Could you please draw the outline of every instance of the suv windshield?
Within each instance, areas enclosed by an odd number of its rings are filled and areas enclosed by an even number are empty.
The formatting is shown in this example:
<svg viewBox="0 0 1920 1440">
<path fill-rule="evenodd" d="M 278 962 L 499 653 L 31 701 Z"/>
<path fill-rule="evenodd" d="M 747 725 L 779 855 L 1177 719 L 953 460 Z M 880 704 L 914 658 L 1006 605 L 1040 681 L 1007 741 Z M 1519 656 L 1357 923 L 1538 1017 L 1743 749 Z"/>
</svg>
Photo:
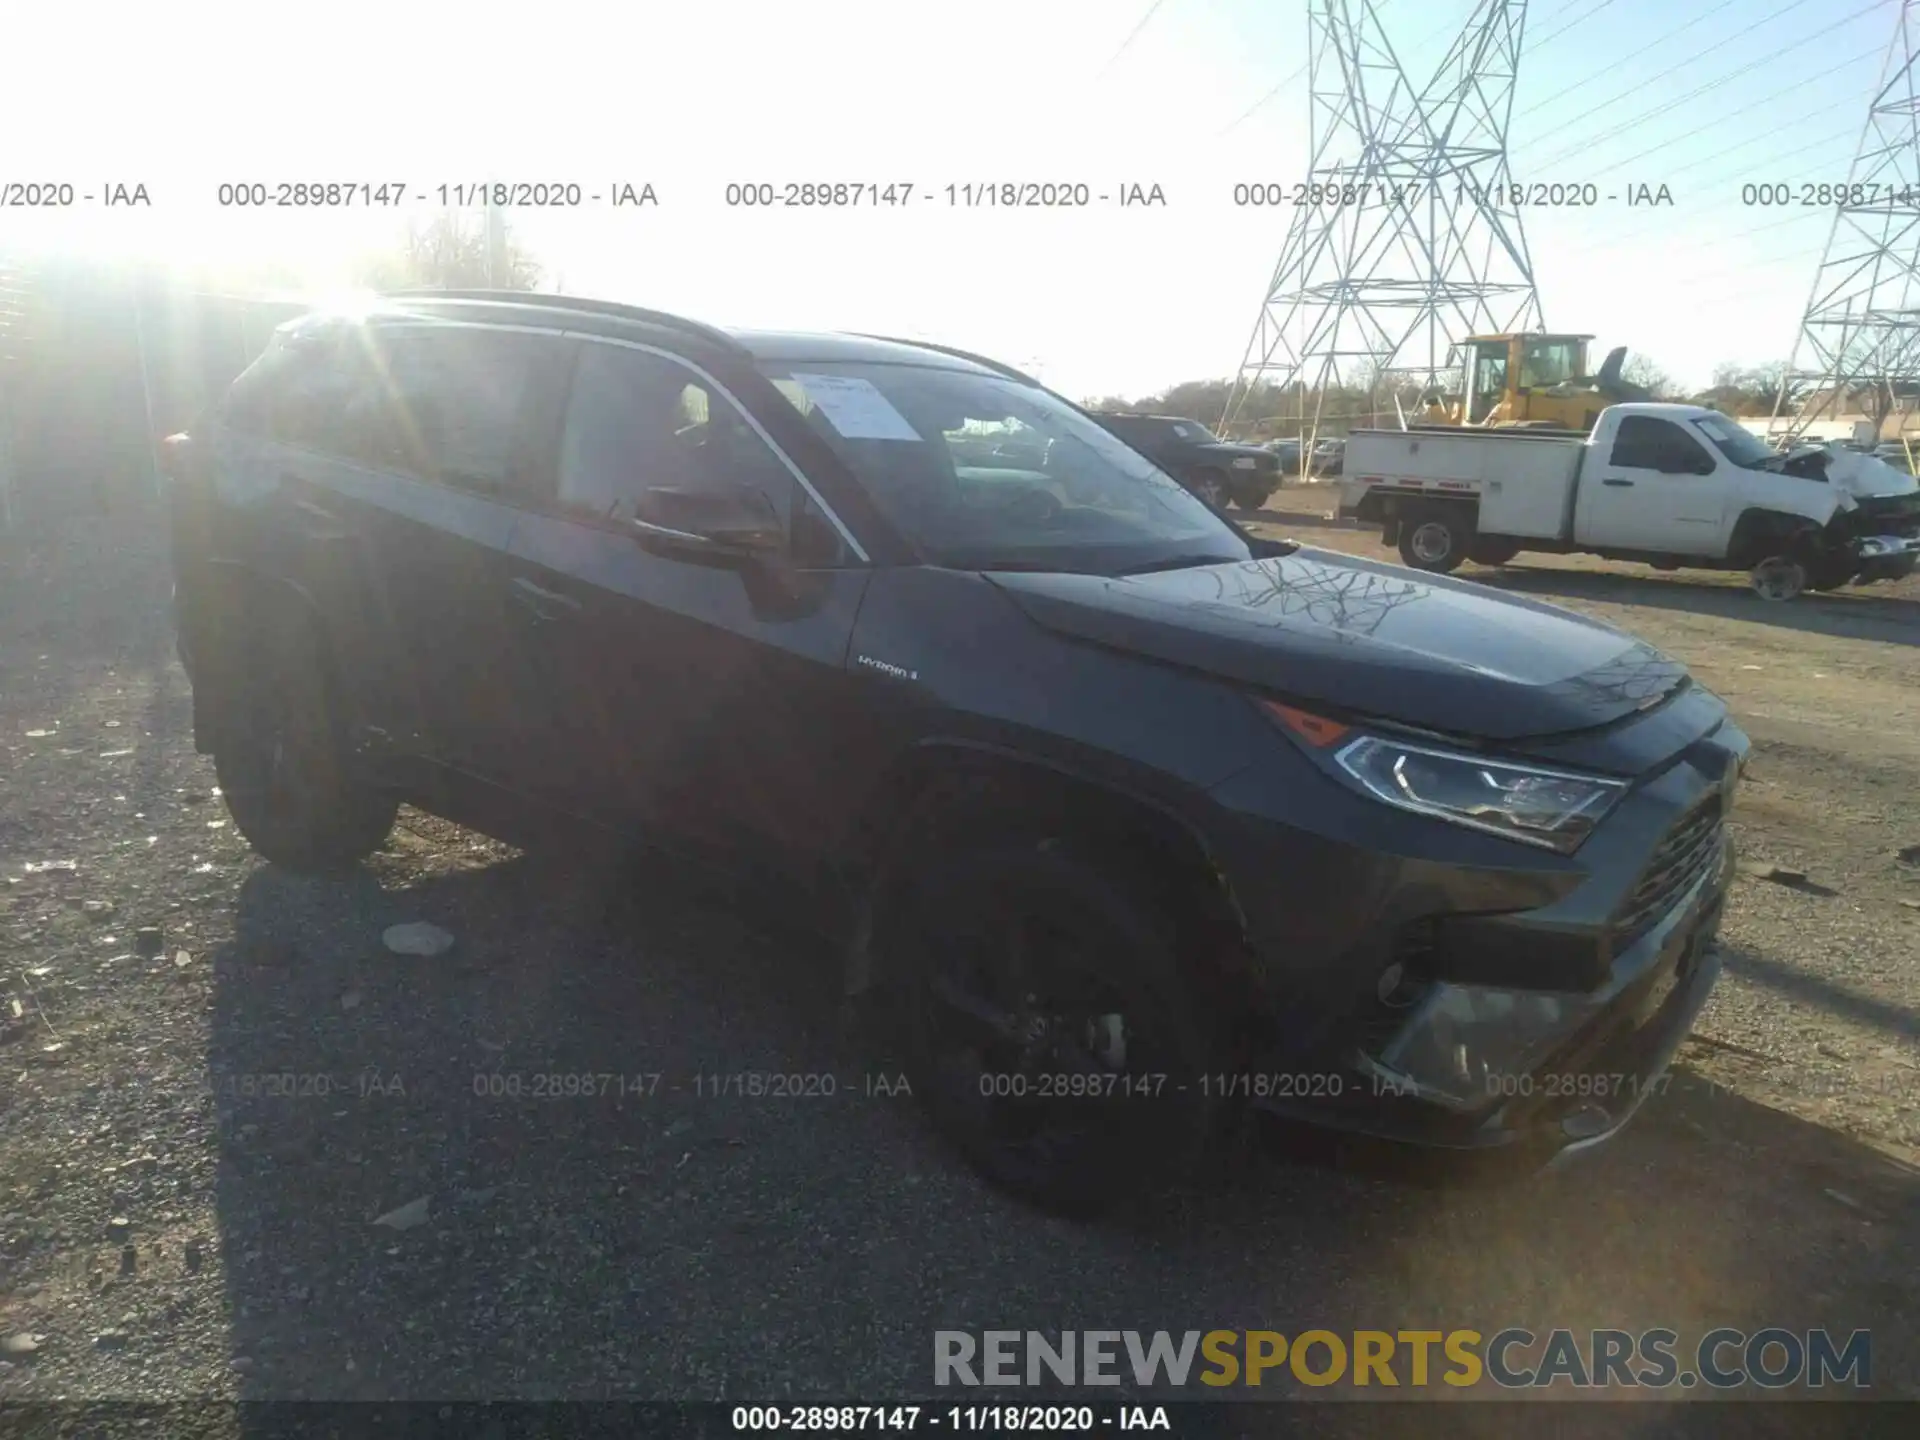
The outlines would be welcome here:
<svg viewBox="0 0 1920 1440">
<path fill-rule="evenodd" d="M 935 563 L 961 568 L 1054 570 L 1109 574 L 1173 564 L 1246 561 L 1250 546 L 1216 514 L 1140 454 L 1049 393 L 1000 376 L 935 367 L 822 361 L 763 367 L 764 373 L 847 465 L 888 518 Z"/>
<path fill-rule="evenodd" d="M 1197 422 L 1186 420 L 1181 420 L 1173 423 L 1170 428 L 1177 437 L 1188 442 L 1199 443 L 1217 442 L 1217 437 L 1205 426 Z"/>
<path fill-rule="evenodd" d="M 1750 431 L 1731 420 L 1718 415 L 1695 418 L 1694 423 L 1733 464 L 1746 468 L 1765 468 L 1768 462 L 1778 462 L 1779 453 Z"/>
</svg>

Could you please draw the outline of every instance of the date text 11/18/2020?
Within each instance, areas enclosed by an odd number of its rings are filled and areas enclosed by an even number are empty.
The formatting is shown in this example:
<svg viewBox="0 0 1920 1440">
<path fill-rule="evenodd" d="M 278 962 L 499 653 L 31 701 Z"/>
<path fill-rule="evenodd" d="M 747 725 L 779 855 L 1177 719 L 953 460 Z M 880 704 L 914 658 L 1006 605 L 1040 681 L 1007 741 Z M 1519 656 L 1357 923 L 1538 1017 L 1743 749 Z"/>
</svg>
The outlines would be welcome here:
<svg viewBox="0 0 1920 1440">
<path fill-rule="evenodd" d="M 1335 1072 L 1267 1073 L 1204 1073 L 1189 1083 L 1170 1084 L 1167 1074 L 1009 1073 L 982 1072 L 978 1082 L 981 1095 L 993 1098 L 1036 1099 L 1104 1099 L 1149 1098 L 1166 1093 L 1196 1090 L 1208 1098 L 1269 1100 L 1332 1099 L 1366 1089 L 1375 1097 L 1415 1094 L 1411 1082 L 1402 1085 L 1386 1074 L 1375 1074 L 1361 1079 Z M 1559 1074 L 1489 1074 L 1485 1080 L 1488 1096 L 1601 1099 L 1660 1094 L 1670 1082 L 1670 1076 L 1641 1077 L 1628 1073 L 1579 1073 Z"/>
<path fill-rule="evenodd" d="M 952 1431 L 1011 1431 L 1091 1434 L 1103 1430 L 1172 1430 L 1166 1406 L 1113 1403 L 1106 1404 L 955 1406 L 943 1410 L 920 1405 L 851 1405 L 735 1406 L 730 1419 L 735 1432 L 772 1431 L 832 1432 L 873 1431 L 917 1431 L 921 1426 Z"/>
<path fill-rule="evenodd" d="M 910 1083 L 903 1073 L 866 1072 L 849 1081 L 831 1072 L 792 1072 L 764 1071 L 702 1072 L 672 1078 L 663 1072 L 593 1072 L 559 1071 L 521 1072 L 477 1072 L 473 1073 L 472 1094 L 485 1098 L 515 1100 L 647 1099 L 659 1095 L 690 1095 L 696 1099 L 808 1099 L 912 1097 Z"/>
<path fill-rule="evenodd" d="M 1268 182 L 1243 182 L 1232 187 L 1232 204 L 1242 208 L 1330 208 L 1368 206 L 1409 206 L 1424 200 L 1500 208 L 1586 208 L 1617 204 L 1631 208 L 1672 207 L 1676 201 L 1668 185 L 1639 182 L 1603 188 L 1592 182 L 1514 183 L 1482 187 L 1456 182 L 1450 187 L 1440 182 Z"/>
</svg>

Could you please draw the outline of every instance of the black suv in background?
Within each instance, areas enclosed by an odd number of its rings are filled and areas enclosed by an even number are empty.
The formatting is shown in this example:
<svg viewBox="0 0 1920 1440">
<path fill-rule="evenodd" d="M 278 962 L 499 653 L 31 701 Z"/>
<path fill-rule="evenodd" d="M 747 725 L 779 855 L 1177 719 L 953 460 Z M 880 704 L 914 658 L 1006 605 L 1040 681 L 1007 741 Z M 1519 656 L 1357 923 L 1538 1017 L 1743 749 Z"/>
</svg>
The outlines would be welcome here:
<svg viewBox="0 0 1920 1440">
<path fill-rule="evenodd" d="M 181 648 L 193 685 L 193 725 L 239 828 L 267 860 L 299 871 L 341 871 L 380 846 L 404 800 L 524 844 L 563 821 L 758 877 L 844 946 L 847 984 L 908 1064 L 916 1097 L 982 1172 L 1024 1196 L 1079 1211 L 1185 1170 L 1221 1120 L 1248 1105 L 1390 1140 L 1546 1159 L 1607 1138 L 1652 1090 L 1713 984 L 1730 857 L 1725 818 L 1747 744 L 1721 703 L 1665 656 L 1622 632 L 1522 597 L 1243 533 L 1060 397 L 1003 365 L 928 345 L 839 335 L 727 332 L 633 307 L 549 297 L 442 294 L 290 322 L 203 423 L 166 444 Z"/>
<path fill-rule="evenodd" d="M 1217 510 L 1230 504 L 1247 511 L 1260 510 L 1283 481 L 1282 457 L 1263 447 L 1222 441 L 1200 422 L 1178 417 L 1099 412 L 1092 418 L 1148 458 Z"/>
</svg>

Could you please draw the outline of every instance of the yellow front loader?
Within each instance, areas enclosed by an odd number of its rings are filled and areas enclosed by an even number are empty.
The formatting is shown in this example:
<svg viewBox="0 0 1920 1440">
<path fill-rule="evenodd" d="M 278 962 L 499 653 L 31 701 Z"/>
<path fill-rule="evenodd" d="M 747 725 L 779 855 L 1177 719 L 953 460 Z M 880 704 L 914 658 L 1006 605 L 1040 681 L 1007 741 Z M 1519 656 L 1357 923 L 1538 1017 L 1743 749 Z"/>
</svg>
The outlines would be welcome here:
<svg viewBox="0 0 1920 1440">
<path fill-rule="evenodd" d="M 1611 351 L 1597 374 L 1587 374 L 1587 345 L 1593 336 L 1540 332 L 1469 336 L 1453 346 L 1452 364 L 1454 393 L 1428 395 L 1418 423 L 1472 426 L 1529 426 L 1591 431 L 1600 411 L 1612 404 L 1653 398 L 1649 391 L 1621 379 L 1626 347 Z"/>
</svg>

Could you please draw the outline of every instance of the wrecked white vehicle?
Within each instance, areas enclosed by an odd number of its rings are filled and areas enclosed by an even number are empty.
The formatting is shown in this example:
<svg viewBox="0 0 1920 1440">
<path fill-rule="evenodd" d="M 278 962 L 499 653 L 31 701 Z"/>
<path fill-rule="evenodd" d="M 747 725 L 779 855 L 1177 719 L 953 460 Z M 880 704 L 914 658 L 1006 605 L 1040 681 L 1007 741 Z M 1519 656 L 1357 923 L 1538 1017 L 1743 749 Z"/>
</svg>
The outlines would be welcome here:
<svg viewBox="0 0 1920 1440">
<path fill-rule="evenodd" d="M 1355 432 L 1348 442 L 1340 515 L 1382 524 L 1385 537 L 1414 568 L 1447 573 L 1466 560 L 1499 566 L 1523 551 L 1593 554 L 1671 569 L 1687 567 L 1748 571 L 1756 594 L 1770 600 L 1907 576 L 1920 564 L 1920 480 L 1871 455 L 1813 444 L 1781 453 L 1719 412 L 1695 406 L 1635 401 L 1604 410 L 1590 435 L 1533 428 L 1433 427 Z"/>
</svg>

